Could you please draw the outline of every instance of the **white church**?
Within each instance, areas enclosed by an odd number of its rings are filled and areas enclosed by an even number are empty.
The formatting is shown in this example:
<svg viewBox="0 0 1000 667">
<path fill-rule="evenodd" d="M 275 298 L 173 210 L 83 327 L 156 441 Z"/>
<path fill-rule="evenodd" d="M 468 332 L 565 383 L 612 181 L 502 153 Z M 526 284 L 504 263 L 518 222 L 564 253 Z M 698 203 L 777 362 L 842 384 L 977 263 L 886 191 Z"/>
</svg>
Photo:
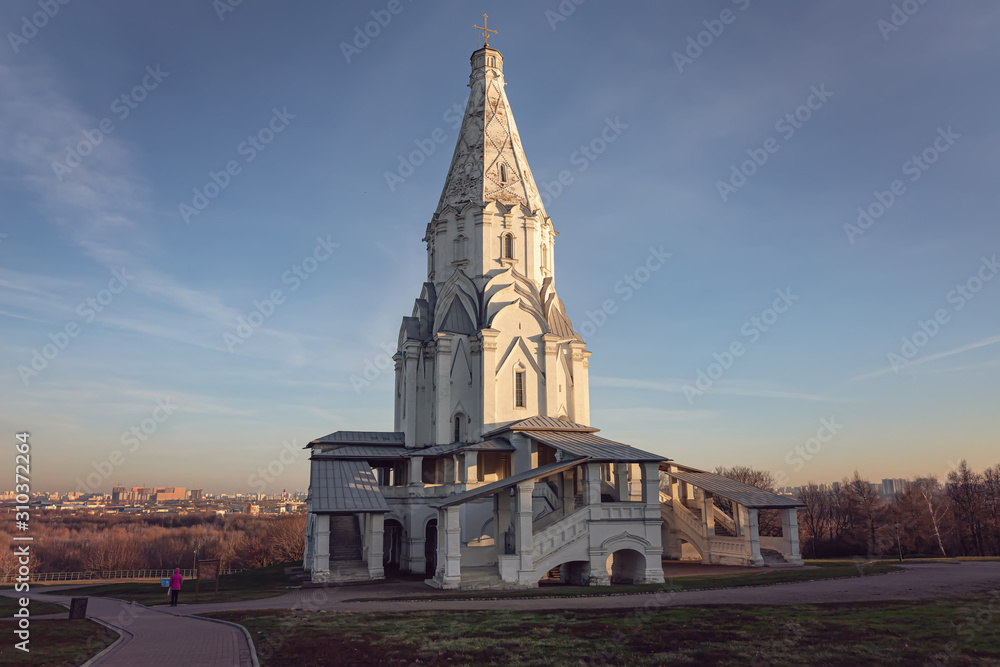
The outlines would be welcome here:
<svg viewBox="0 0 1000 667">
<path fill-rule="evenodd" d="M 583 585 L 662 582 L 664 561 L 683 560 L 736 565 L 801 565 L 796 514 L 798 502 L 598 436 L 599 429 L 590 425 L 588 367 L 591 354 L 570 321 L 555 288 L 555 226 L 546 213 L 526 159 L 506 94 L 501 53 L 487 45 L 471 54 L 470 94 L 460 133 L 438 205 L 426 227 L 427 275 L 410 315 L 403 318 L 395 360 L 395 405 L 393 429 L 385 432 L 339 431 L 311 441 L 311 470 L 304 568 L 313 584 L 383 579 L 387 570 L 424 574 L 429 585 L 445 589 L 532 588 L 543 579 Z M 781 517 L 781 537 L 759 535 L 758 512 L 776 509 Z"/>
</svg>

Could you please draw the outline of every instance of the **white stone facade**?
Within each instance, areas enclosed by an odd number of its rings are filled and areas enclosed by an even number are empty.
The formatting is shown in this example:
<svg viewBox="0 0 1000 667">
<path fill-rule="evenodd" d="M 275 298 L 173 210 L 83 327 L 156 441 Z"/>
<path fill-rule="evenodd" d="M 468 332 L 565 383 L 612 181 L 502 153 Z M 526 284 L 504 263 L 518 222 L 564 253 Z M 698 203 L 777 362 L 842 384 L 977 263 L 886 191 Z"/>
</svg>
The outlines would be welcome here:
<svg viewBox="0 0 1000 667">
<path fill-rule="evenodd" d="M 732 562 L 760 557 L 760 541 L 748 518 L 738 541 L 716 539 L 705 522 L 717 516 L 701 494 L 702 513 L 687 509 L 688 499 L 659 493 L 661 469 L 671 470 L 662 457 L 599 437 L 589 425 L 588 352 L 555 291 L 554 224 L 546 214 L 525 157 L 504 88 L 503 57 L 488 46 L 472 54 L 469 101 L 441 198 L 426 228 L 427 276 L 410 316 L 403 318 L 395 361 L 394 429 L 386 432 L 337 432 L 309 443 L 313 451 L 305 567 L 315 583 L 381 578 L 384 567 L 428 575 L 430 585 L 446 588 L 532 587 L 552 572 L 565 582 L 596 585 L 663 582 L 662 556 L 684 557 L 685 545 L 706 562 L 722 562 L 716 552 L 727 549 Z M 797 557 L 797 538 L 788 555 Z M 365 493 L 344 493 L 344 485 Z"/>
</svg>

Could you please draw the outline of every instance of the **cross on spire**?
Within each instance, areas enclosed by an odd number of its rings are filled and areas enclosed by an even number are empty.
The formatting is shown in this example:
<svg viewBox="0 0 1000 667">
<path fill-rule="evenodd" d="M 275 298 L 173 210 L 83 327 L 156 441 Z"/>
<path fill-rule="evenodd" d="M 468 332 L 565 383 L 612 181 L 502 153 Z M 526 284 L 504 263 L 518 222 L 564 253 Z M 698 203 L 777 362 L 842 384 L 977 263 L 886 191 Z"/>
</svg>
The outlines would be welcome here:
<svg viewBox="0 0 1000 667">
<path fill-rule="evenodd" d="M 484 26 L 482 27 L 474 25 L 474 29 L 480 30 L 483 32 L 484 42 L 484 48 L 490 46 L 488 45 L 489 33 L 496 35 L 498 31 L 494 30 L 488 29 L 488 25 L 487 21 L 488 15 L 484 13 Z"/>
</svg>

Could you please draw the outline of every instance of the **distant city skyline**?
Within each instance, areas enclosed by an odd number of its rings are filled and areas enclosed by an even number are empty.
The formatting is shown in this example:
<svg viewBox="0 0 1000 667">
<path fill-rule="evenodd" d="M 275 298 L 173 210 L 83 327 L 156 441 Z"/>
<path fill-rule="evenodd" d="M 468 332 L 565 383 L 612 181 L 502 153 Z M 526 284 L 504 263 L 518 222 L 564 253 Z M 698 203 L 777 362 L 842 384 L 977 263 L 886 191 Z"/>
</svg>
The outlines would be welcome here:
<svg viewBox="0 0 1000 667">
<path fill-rule="evenodd" d="M 1000 392 L 1000 266 L 994 183 L 997 91 L 989 85 L 1000 63 L 1000 6 L 981 0 L 954 5 L 928 3 L 892 31 L 893 2 L 793 3 L 584 3 L 567 16 L 556 1 L 399 6 L 403 10 L 377 22 L 373 6 L 313 1 L 290 7 L 246 2 L 220 14 L 211 3 L 70 3 L 35 31 L 22 28 L 39 9 L 35 0 L 14 0 L 0 8 L 4 24 L 17 33 L 0 51 L 0 190 L 6 213 L 0 223 L 0 431 L 32 433 L 32 488 L 74 489 L 95 474 L 102 489 L 124 479 L 208 489 L 306 488 L 309 440 L 342 429 L 392 430 L 393 354 L 400 325 L 426 275 L 425 227 L 438 202 L 468 90 L 469 56 L 483 40 L 471 27 L 488 10 L 522 144 L 555 228 L 559 294 L 590 351 L 591 421 L 604 436 L 702 469 L 745 464 L 772 471 L 788 486 L 861 474 L 944 478 L 961 458 L 978 471 L 997 463 L 996 402 Z"/>
</svg>

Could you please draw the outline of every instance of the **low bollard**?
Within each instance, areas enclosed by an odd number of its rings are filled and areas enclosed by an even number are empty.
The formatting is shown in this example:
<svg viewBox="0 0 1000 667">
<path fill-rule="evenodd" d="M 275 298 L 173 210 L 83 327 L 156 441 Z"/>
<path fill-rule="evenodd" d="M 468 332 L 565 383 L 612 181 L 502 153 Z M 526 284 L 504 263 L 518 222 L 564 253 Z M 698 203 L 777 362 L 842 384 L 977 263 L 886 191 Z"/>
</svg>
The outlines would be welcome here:
<svg viewBox="0 0 1000 667">
<path fill-rule="evenodd" d="M 81 620 L 86 619 L 86 615 L 89 598 L 85 597 L 79 598 L 71 598 L 69 613 L 69 620 Z"/>
</svg>

